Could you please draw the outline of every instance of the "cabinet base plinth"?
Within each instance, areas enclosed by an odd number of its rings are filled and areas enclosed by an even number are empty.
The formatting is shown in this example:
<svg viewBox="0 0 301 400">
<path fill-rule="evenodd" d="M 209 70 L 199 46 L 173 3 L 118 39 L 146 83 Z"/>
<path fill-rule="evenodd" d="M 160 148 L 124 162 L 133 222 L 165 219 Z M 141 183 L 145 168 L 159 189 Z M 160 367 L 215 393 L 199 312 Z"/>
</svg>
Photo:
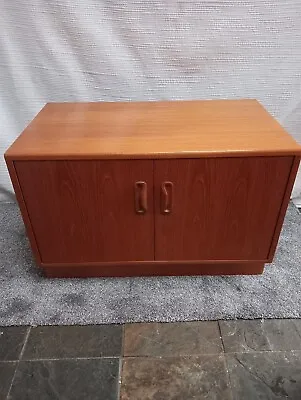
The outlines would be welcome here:
<svg viewBox="0 0 301 400">
<path fill-rule="evenodd" d="M 204 275 L 247 275 L 262 274 L 264 267 L 264 262 L 220 263 L 201 263 L 193 262 L 189 263 L 155 262 L 137 262 L 133 263 L 111 263 L 79 265 L 73 265 L 69 264 L 65 265 L 60 265 L 56 264 L 52 265 L 44 265 L 41 267 L 46 277 L 53 278 L 73 278 L 96 277 L 118 277 L 141 276 L 151 276 Z"/>
</svg>

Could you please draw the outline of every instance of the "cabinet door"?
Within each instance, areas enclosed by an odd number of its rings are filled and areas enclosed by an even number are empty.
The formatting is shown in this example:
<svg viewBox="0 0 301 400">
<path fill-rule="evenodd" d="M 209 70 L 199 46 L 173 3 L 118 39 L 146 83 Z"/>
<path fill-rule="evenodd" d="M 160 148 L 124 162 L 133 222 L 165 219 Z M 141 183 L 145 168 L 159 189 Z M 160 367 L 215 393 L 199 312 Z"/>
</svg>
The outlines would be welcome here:
<svg viewBox="0 0 301 400">
<path fill-rule="evenodd" d="M 226 158 L 163 160 L 155 161 L 155 260 L 263 260 L 267 259 L 278 216 L 292 165 L 293 157 L 251 157 L 249 158 Z M 162 188 L 164 181 L 168 183 Z"/>
<path fill-rule="evenodd" d="M 153 161 L 149 160 L 103 160 L 72 160 L 68 161 L 15 161 L 16 170 L 43 263 L 75 263 L 119 261 L 154 260 L 153 178 Z M 135 207 L 140 207 L 140 197 L 146 193 L 146 198 L 141 198 L 141 202 L 147 201 L 147 212 L 138 214 Z M 146 185 L 137 187 L 135 193 L 135 183 L 139 181 L 144 181 Z M 139 192 L 147 188 L 147 192 Z"/>
</svg>

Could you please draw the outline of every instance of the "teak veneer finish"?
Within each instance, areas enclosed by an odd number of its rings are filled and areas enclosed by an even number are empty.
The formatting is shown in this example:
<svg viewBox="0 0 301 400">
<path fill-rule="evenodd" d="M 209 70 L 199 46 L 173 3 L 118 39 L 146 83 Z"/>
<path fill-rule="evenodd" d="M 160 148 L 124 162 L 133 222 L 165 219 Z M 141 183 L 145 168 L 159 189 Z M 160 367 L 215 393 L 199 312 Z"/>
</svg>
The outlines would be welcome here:
<svg viewBox="0 0 301 400">
<path fill-rule="evenodd" d="M 105 261 L 140 261 L 153 259 L 154 253 L 154 241 L 149 239 L 154 236 L 153 202 L 152 198 L 153 186 L 153 161 L 149 160 L 133 161 L 108 160 L 82 161 L 15 161 L 15 166 L 28 212 L 33 226 L 43 262 L 48 263 L 73 263 Z M 143 217 L 134 212 L 133 201 L 134 188 L 133 182 L 145 179 L 148 184 L 148 210 Z"/>
<path fill-rule="evenodd" d="M 49 277 L 121 276 L 139 275 L 244 274 L 261 274 L 265 263 L 272 261 L 301 156 L 301 148 L 256 100 L 217 100 L 213 101 L 186 101 L 107 103 L 48 103 L 7 151 L 5 157 L 22 215 L 37 263 Z"/>
<path fill-rule="evenodd" d="M 181 101 L 147 102 L 71 103 L 48 103 L 28 126 L 6 153 L 7 157 L 18 159 L 99 159 L 184 158 L 217 157 L 255 155 L 285 155 L 300 154 L 300 149 L 294 140 L 265 110 L 256 100 L 215 100 L 213 101 Z"/>
<path fill-rule="evenodd" d="M 174 185 L 174 196 L 172 216 L 167 217 L 156 210 L 155 219 L 156 230 L 155 253 L 156 260 L 264 260 L 268 258 L 269 250 L 274 232 L 278 215 L 293 162 L 293 157 L 215 158 L 186 160 L 155 160 L 155 182 L 170 180 Z M 155 205 L 159 204 L 159 186 L 155 184 Z M 275 171 L 279 172 L 275 178 Z"/>
</svg>

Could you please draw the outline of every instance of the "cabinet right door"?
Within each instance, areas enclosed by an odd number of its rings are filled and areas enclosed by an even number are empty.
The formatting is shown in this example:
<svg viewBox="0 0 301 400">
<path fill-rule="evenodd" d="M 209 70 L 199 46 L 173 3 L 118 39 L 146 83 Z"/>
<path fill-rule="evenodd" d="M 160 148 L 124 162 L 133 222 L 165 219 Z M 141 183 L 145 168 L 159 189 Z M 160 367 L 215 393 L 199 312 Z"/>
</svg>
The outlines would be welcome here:
<svg viewBox="0 0 301 400">
<path fill-rule="evenodd" d="M 252 157 L 238 158 L 171 159 L 155 161 L 155 260 L 263 260 L 267 259 L 269 251 L 293 161 L 293 157 Z"/>
</svg>

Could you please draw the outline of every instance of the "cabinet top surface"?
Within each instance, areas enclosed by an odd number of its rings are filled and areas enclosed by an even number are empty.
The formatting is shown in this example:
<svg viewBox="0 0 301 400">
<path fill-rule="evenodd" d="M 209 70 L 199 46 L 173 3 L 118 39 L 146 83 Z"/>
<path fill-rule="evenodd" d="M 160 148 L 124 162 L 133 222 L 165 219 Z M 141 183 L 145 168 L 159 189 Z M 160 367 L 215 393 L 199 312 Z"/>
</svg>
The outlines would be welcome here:
<svg viewBox="0 0 301 400">
<path fill-rule="evenodd" d="M 255 100 L 210 100 L 204 101 L 124 102 L 72 103 L 48 103 L 39 113 L 7 151 L 5 156 L 14 159 L 120 158 L 154 158 L 185 157 L 189 158 L 215 156 L 221 157 L 251 155 L 301 155 L 301 147 L 295 141 L 267 111 Z"/>
</svg>

